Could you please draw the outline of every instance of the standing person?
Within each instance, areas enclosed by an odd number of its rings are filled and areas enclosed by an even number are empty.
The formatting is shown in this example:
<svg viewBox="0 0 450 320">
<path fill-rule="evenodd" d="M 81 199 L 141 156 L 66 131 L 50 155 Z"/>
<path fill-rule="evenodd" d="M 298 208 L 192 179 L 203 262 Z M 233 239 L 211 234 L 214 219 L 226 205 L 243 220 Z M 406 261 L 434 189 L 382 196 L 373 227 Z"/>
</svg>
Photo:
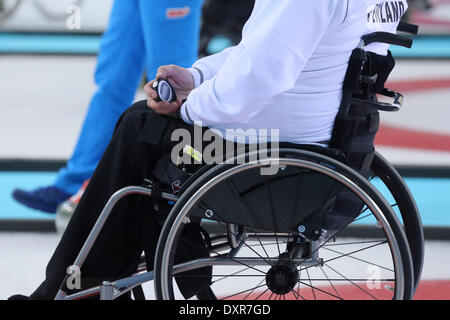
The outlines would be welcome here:
<svg viewBox="0 0 450 320">
<path fill-rule="evenodd" d="M 166 64 L 175 64 L 188 67 L 197 59 L 202 0 L 115 0 L 113 6 L 108 27 L 102 38 L 95 75 L 95 81 L 98 88 L 92 99 L 74 151 L 66 166 L 59 171 L 56 180 L 52 185 L 29 191 L 17 189 L 13 192 L 14 199 L 24 205 L 34 209 L 50 213 L 55 213 L 58 205 L 76 193 L 85 181 L 91 177 L 111 138 L 114 128 L 119 117 L 132 102 L 145 69 L 148 79 L 155 76 L 158 66 Z"/>
</svg>

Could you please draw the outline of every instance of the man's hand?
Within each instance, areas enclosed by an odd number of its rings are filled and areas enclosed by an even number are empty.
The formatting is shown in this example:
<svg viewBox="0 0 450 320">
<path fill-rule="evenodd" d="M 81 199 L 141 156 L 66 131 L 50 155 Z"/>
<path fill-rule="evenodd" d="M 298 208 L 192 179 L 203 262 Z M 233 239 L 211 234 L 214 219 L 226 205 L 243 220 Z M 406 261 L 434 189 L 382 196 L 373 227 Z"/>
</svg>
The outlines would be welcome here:
<svg viewBox="0 0 450 320">
<path fill-rule="evenodd" d="M 178 99 L 174 102 L 170 103 L 161 101 L 162 102 L 156 102 L 157 94 L 152 88 L 153 81 L 147 83 L 144 89 L 149 98 L 147 102 L 148 106 L 160 114 L 174 114 L 181 106 L 182 100 L 186 99 L 189 94 L 194 88 L 194 82 L 191 74 L 188 69 L 183 68 L 175 65 L 169 65 L 167 66 L 161 66 L 158 71 L 156 78 L 163 78 L 167 79 L 175 91 Z"/>
</svg>

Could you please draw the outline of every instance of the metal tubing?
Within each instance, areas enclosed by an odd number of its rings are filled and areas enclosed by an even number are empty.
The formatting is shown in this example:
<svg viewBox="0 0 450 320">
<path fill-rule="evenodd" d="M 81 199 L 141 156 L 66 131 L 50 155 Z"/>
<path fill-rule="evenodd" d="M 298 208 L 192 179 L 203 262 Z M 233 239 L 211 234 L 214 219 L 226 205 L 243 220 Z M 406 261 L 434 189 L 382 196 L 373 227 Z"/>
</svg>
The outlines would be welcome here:
<svg viewBox="0 0 450 320">
<path fill-rule="evenodd" d="M 122 199 L 128 195 L 137 194 L 145 195 L 151 197 L 152 195 L 152 189 L 136 186 L 130 186 L 121 189 L 114 193 L 110 198 L 100 214 L 94 226 L 84 244 L 73 264 L 75 266 L 81 268 L 83 264 L 94 244 L 98 236 L 104 225 L 111 213 L 116 204 Z M 177 197 L 171 194 L 167 193 L 162 193 L 162 198 L 169 201 L 176 201 L 179 199 Z M 65 292 L 61 289 L 56 296 L 55 299 L 59 300 L 64 298 Z M 62 283 L 61 288 L 65 286 Z M 72 274 L 68 274 L 69 277 Z"/>
<path fill-rule="evenodd" d="M 74 263 L 75 266 L 81 267 L 90 251 L 98 236 L 105 223 L 116 204 L 123 198 L 129 195 L 135 194 L 139 194 L 144 195 L 151 197 L 152 195 L 152 190 L 147 188 L 135 186 L 130 186 L 119 190 L 111 196 L 101 213 L 98 219 L 81 250 Z M 172 195 L 167 193 L 162 194 L 163 199 L 170 201 L 177 201 L 178 198 Z"/>
<path fill-rule="evenodd" d="M 114 288 L 110 281 L 104 281 L 100 287 L 100 300 L 113 300 L 114 296 Z"/>
<path fill-rule="evenodd" d="M 146 282 L 151 281 L 154 279 L 154 273 L 155 272 L 152 271 L 148 272 L 136 275 L 113 282 L 113 284 L 116 288 L 121 289 L 126 287 L 130 287 L 138 285 Z"/>
<path fill-rule="evenodd" d="M 270 266 L 266 259 L 256 258 L 205 258 L 203 259 L 199 259 L 179 264 L 173 267 L 173 275 L 192 270 L 209 266 L 223 266 L 234 265 L 243 266 L 241 265 L 250 266 Z M 293 259 L 289 260 L 289 261 L 300 266 L 310 267 L 311 266 L 317 266 L 322 264 L 322 260 L 318 259 L 318 260 Z M 268 258 L 269 261 L 277 261 L 279 257 Z"/>
<path fill-rule="evenodd" d="M 69 295 L 62 297 L 62 300 L 78 300 L 96 295 L 100 293 L 100 286 L 98 286 L 85 290 Z"/>
</svg>

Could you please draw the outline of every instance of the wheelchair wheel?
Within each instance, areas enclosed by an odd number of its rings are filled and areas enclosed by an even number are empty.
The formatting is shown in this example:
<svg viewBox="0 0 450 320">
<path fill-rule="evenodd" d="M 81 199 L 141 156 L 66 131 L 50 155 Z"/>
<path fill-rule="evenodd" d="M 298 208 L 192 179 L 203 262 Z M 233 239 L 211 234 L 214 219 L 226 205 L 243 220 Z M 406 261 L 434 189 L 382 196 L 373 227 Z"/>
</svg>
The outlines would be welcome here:
<svg viewBox="0 0 450 320">
<path fill-rule="evenodd" d="M 414 270 L 414 281 L 416 290 L 420 280 L 423 266 L 424 252 L 424 235 L 422 221 L 417 206 L 411 193 L 408 187 L 400 175 L 388 161 L 377 152 L 376 153 L 371 168 L 372 173 L 371 180 L 379 178 L 388 190 L 391 196 L 387 199 L 393 208 L 397 208 L 402 218 L 405 231 L 409 244 L 413 262 Z"/>
<path fill-rule="evenodd" d="M 259 178 L 263 181 L 259 188 L 247 181 L 266 165 L 268 161 L 252 161 L 239 165 L 219 164 L 200 176 L 182 195 L 171 212 L 163 228 L 158 244 L 155 262 L 155 291 L 157 299 L 169 299 L 182 298 L 178 290 L 185 277 L 209 277 L 210 289 L 204 290 L 198 297 L 206 299 L 271 300 L 348 299 L 411 299 L 413 292 L 414 280 L 411 253 L 402 227 L 390 205 L 370 183 L 355 171 L 330 158 L 312 152 L 281 148 L 279 158 L 275 160 L 280 169 L 277 175 Z M 275 211 L 283 201 L 282 208 L 290 199 L 293 208 L 306 210 L 315 202 L 323 202 L 320 196 L 311 195 L 311 190 L 328 196 L 336 185 L 352 192 L 363 204 L 355 216 L 354 222 L 328 237 L 324 229 L 318 239 L 309 239 L 303 236 L 302 224 L 295 230 L 289 227 L 289 220 L 298 218 L 297 214 L 289 216 L 286 212 Z M 211 238 L 209 256 L 176 263 L 179 248 L 189 244 L 181 236 L 184 228 L 199 217 L 199 212 L 205 213 L 202 221 L 209 220 L 208 224 L 215 226 L 216 231 L 209 231 Z M 224 187 L 231 189 L 241 213 L 229 219 L 244 219 L 248 222 L 227 221 L 224 211 L 213 209 L 208 197 L 218 193 L 219 197 L 227 198 Z M 362 220 L 376 231 L 364 240 L 348 236 L 345 230 L 360 227 Z M 262 212 L 255 213 L 251 210 L 252 204 L 265 201 L 271 204 L 266 209 L 270 219 L 264 221 Z M 295 190 L 279 191 L 275 187 L 287 181 L 299 181 Z M 239 241 L 237 246 L 229 246 L 230 223 L 240 226 L 230 230 L 242 230 L 232 235 Z M 189 271 L 202 269 L 206 272 L 193 275 Z M 236 179 L 246 186 L 240 189 L 234 183 Z M 261 198 L 260 188 L 267 191 L 266 199 Z M 291 197 L 292 191 L 300 197 Z M 303 182 L 299 177 L 308 177 Z"/>
</svg>

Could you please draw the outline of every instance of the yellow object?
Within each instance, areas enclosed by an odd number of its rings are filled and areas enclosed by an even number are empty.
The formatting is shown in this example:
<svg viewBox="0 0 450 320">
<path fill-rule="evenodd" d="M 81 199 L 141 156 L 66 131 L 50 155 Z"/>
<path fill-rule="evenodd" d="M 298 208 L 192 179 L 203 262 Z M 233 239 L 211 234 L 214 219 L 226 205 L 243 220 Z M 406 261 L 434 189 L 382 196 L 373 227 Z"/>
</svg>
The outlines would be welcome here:
<svg viewBox="0 0 450 320">
<path fill-rule="evenodd" d="M 195 160 L 199 162 L 203 161 L 202 160 L 202 156 L 201 152 L 198 151 L 191 146 L 190 145 L 186 145 L 183 149 L 183 153 L 188 155 Z"/>
</svg>

